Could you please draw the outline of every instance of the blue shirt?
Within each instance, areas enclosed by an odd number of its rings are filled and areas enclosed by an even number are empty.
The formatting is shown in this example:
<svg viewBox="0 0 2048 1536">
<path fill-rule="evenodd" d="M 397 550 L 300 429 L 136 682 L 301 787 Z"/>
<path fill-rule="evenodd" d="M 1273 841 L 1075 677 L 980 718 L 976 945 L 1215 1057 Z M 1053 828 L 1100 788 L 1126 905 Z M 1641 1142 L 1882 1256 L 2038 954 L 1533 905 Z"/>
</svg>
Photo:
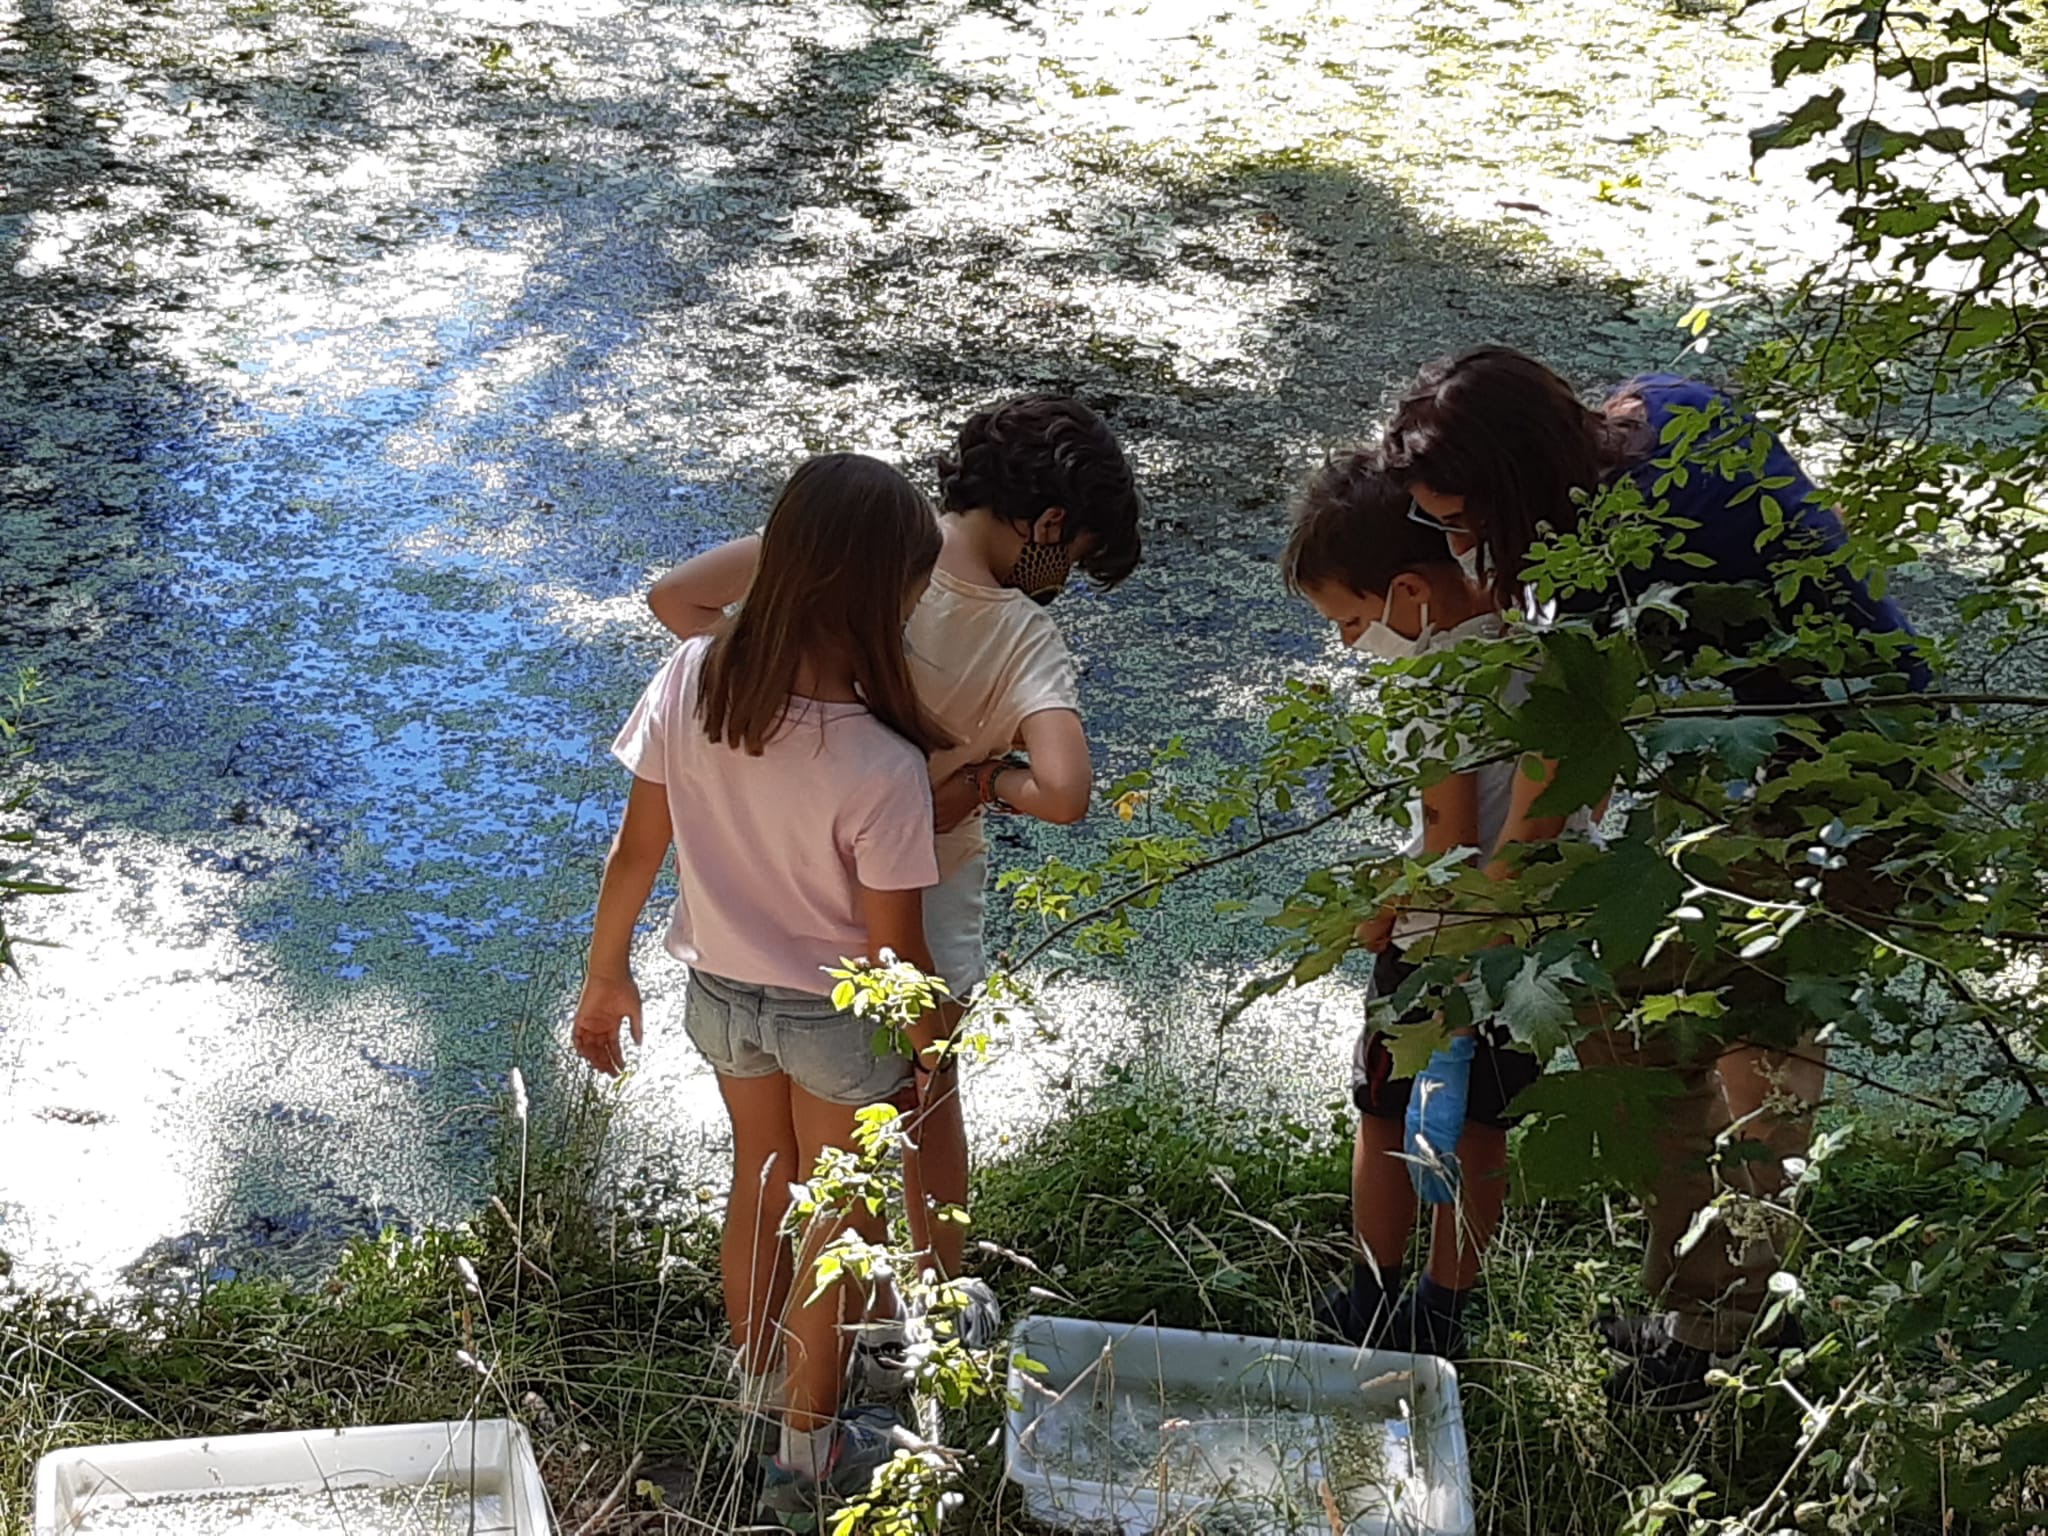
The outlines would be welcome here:
<svg viewBox="0 0 2048 1536">
<path fill-rule="evenodd" d="M 1786 556 L 1840 551 L 1846 539 L 1838 517 L 1822 503 L 1815 487 L 1780 441 L 1770 435 L 1761 477 L 1744 468 L 1728 476 L 1712 465 L 1690 464 L 1686 484 L 1666 486 L 1663 497 L 1668 513 L 1698 525 L 1684 532 L 1683 550 L 1710 558 L 1712 567 L 1698 567 L 1660 555 L 1647 572 L 1651 582 L 1771 585 L 1775 561 Z M 1702 441 L 1715 441 L 1737 424 L 1763 431 L 1723 393 L 1706 385 L 1667 373 L 1639 377 L 1619 389 L 1617 396 L 1642 400 L 1652 444 L 1646 460 L 1629 470 L 1647 502 L 1656 504 L 1655 484 L 1664 474 L 1653 461 L 1668 453 L 1661 436 L 1676 409 L 1707 411 L 1719 404 L 1720 416 L 1704 430 Z M 1833 611 L 1863 634 L 1914 633 L 1905 613 L 1890 597 L 1874 597 L 1865 582 L 1837 563 L 1823 577 L 1806 580 L 1788 608 L 1772 601 L 1787 618 L 1797 611 Z M 1768 493 L 1783 511 L 1784 531 L 1758 549 L 1767 525 L 1760 491 L 1735 499 L 1761 478 L 1790 482 Z M 1901 653 L 1897 663 L 1917 691 L 1929 687 L 1932 675 L 1918 648 Z"/>
</svg>

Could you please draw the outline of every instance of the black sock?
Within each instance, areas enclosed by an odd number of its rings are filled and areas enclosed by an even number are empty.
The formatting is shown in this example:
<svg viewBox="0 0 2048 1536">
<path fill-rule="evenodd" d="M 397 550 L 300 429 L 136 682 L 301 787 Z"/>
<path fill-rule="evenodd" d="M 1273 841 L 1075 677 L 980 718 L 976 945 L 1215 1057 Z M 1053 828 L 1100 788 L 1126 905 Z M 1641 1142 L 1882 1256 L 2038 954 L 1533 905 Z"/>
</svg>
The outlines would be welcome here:
<svg viewBox="0 0 2048 1536">
<path fill-rule="evenodd" d="M 1433 1322 L 1455 1325 L 1476 1287 L 1460 1290 L 1443 1287 L 1426 1273 L 1420 1280 L 1417 1290 L 1417 1303 L 1419 1311 Z"/>
<path fill-rule="evenodd" d="M 1401 1266 L 1383 1266 L 1376 1271 L 1369 1261 L 1354 1261 L 1350 1293 L 1352 1311 L 1359 1327 L 1369 1332 L 1390 1316 L 1403 1287 L 1403 1270 Z"/>
</svg>

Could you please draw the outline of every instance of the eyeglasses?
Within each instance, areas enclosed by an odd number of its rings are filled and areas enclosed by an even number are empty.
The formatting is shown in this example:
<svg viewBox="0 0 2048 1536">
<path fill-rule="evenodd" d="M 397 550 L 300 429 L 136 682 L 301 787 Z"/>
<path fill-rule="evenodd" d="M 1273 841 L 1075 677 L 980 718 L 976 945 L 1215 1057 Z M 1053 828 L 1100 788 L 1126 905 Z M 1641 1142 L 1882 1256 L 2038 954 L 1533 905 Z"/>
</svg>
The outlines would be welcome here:
<svg viewBox="0 0 2048 1536">
<path fill-rule="evenodd" d="M 1461 524 L 1451 524 L 1429 513 L 1412 496 L 1407 513 L 1408 520 L 1447 536 L 1466 532 Z"/>
</svg>

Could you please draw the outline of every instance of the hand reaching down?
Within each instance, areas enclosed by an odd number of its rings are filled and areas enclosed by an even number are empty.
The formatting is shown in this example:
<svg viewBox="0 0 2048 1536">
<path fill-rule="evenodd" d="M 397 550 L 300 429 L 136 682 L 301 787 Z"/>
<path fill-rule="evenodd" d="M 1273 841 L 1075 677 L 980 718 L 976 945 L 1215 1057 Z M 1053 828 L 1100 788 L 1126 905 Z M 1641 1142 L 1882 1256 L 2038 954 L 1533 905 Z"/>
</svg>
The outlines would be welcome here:
<svg viewBox="0 0 2048 1536">
<path fill-rule="evenodd" d="M 622 1020 L 629 1024 L 634 1045 L 643 1044 L 642 1000 L 632 976 L 587 975 L 573 1021 L 573 1039 L 577 1053 L 597 1071 L 613 1077 L 625 1068 L 618 1030 Z"/>
</svg>

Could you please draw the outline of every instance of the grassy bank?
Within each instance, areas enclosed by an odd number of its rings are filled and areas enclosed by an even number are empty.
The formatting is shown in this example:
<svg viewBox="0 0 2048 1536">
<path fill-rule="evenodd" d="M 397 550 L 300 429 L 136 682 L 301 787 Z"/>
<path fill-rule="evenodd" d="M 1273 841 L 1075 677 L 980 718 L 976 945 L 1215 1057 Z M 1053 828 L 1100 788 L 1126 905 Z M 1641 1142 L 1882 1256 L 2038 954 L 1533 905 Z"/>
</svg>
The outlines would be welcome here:
<svg viewBox="0 0 2048 1536">
<path fill-rule="evenodd" d="M 604 1130 L 603 1103 L 587 1095 L 571 1118 L 509 1148 L 502 1193 L 460 1228 L 359 1244 L 314 1291 L 244 1280 L 114 1313 L 92 1304 L 16 1293 L 0 1299 L 0 1528 L 25 1530 L 32 1463 L 49 1448 L 118 1439 L 511 1413 L 532 1426 L 564 1531 L 577 1530 L 639 1459 L 608 1529 L 728 1530 L 744 1498 L 720 1337 L 714 1222 L 635 1182 L 611 1208 L 591 1200 Z M 989 1245 L 983 1264 L 1010 1308 L 1286 1335 L 1303 1329 L 1315 1289 L 1342 1266 L 1349 1120 L 1335 1110 L 1321 1124 L 1273 1120 L 1157 1082 L 1110 1086 L 981 1175 L 977 1229 Z M 1514 1209 L 1489 1267 L 1489 1305 L 1463 1378 L 1482 1528 L 1506 1532 L 1657 1531 L 1658 1508 L 1637 1492 L 1694 1472 L 1706 1481 L 1679 1501 L 1733 1515 L 1763 1496 L 1796 1458 L 1799 1415 L 1775 1398 L 1667 1421 L 1609 1414 L 1589 1322 L 1604 1300 L 1632 1301 L 1639 1219 L 1621 1202 Z M 1963 1208 L 1970 1194 L 1954 1175 L 1917 1171 L 1909 1142 L 1893 1135 L 1825 1180 L 1809 1213 L 1808 1294 L 1824 1298 L 1857 1238 L 1889 1232 L 1902 1209 Z M 953 1443 L 972 1451 L 965 1504 L 949 1529 L 1029 1531 L 1002 1493 L 993 1407 L 954 1425 Z M 1816 1401 L 1853 1362 L 1821 1350 L 1804 1385 Z M 1808 1309 L 1809 1330 L 1831 1327 L 1826 1305 Z M 1912 1512 L 1896 1512 L 1884 1529 L 1917 1529 Z"/>
</svg>

